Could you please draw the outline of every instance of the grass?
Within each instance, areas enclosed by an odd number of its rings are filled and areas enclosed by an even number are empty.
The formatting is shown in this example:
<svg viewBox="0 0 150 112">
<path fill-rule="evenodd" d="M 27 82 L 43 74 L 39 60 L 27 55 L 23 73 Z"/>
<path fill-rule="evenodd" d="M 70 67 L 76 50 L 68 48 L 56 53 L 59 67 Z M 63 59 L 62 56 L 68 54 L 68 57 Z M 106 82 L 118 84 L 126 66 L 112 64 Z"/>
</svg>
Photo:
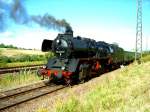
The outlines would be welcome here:
<svg viewBox="0 0 150 112">
<path fill-rule="evenodd" d="M 26 66 L 31 65 L 35 65 L 44 64 L 48 61 L 46 60 L 54 56 L 53 53 L 49 52 L 48 53 L 44 53 L 40 51 L 36 50 L 28 50 L 18 49 L 4 48 L 0 48 L 0 68 L 9 67 Z M 40 80 L 40 79 L 36 74 L 36 72 L 30 71 L 23 71 L 19 73 L 12 73 L 5 75 L 1 76 L 0 79 L 0 90 L 6 90 L 16 88 L 16 87 L 21 86 L 35 82 Z"/>
<path fill-rule="evenodd" d="M 142 58 L 143 63 L 144 62 L 150 61 L 150 54 L 145 56 Z"/>
<path fill-rule="evenodd" d="M 34 83 L 35 82 L 40 81 L 40 78 L 36 75 L 36 71 L 32 71 L 28 70 L 29 71 L 22 71 L 18 73 L 12 73 L 6 74 L 0 77 L 0 91 L 8 90 L 11 89 L 22 86 Z"/>
<path fill-rule="evenodd" d="M 43 55 L 46 53 L 39 51 L 41 50 L 30 50 L 18 49 L 4 48 L 0 48 L 1 55 L 6 56 L 10 57 L 8 56 L 22 55 Z"/>
<path fill-rule="evenodd" d="M 0 63 L 0 68 L 10 67 L 14 67 L 25 66 L 34 65 L 38 65 L 45 64 L 47 62 L 45 61 L 33 61 L 31 62 L 21 62 L 7 63 Z"/>
<path fill-rule="evenodd" d="M 143 112 L 150 112 L 150 66 L 150 62 L 149 62 L 138 65 L 134 65 L 127 67 L 124 68 L 114 73 L 115 77 L 114 78 L 110 78 L 109 76 L 104 77 L 104 78 L 101 82 L 96 84 L 95 86 L 93 85 L 90 86 L 90 92 L 89 92 L 84 95 L 80 97 L 76 94 L 71 95 L 71 96 L 68 100 L 64 102 L 64 101 L 59 102 L 56 106 L 56 112 L 117 112 L 130 112 L 130 111 L 134 112 L 138 111 Z"/>
<path fill-rule="evenodd" d="M 143 51 L 142 57 L 142 61 L 145 62 L 150 61 L 150 51 L 145 51 L 144 53 Z"/>
<path fill-rule="evenodd" d="M 28 50 L 16 49 L 4 48 L 0 48 L 0 68 L 9 67 L 25 66 L 31 65 L 35 65 L 42 64 L 46 63 L 49 58 L 54 57 L 54 54 L 52 52 L 44 53 L 40 51 L 34 50 Z"/>
</svg>

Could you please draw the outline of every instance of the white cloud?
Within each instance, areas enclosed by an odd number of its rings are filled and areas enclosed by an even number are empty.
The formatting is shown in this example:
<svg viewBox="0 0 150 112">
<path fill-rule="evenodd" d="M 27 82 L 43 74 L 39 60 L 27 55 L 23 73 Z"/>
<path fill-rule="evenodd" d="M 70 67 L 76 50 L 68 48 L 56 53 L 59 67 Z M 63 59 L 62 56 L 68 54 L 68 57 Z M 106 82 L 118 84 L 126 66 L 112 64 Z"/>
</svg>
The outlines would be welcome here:
<svg viewBox="0 0 150 112">
<path fill-rule="evenodd" d="M 13 37 L 13 32 L 7 31 L 6 32 L 0 33 L 0 38 L 6 37 L 5 38 L 9 37 Z"/>
<path fill-rule="evenodd" d="M 0 43 L 11 44 L 18 47 L 25 48 L 32 48 L 41 49 L 41 46 L 43 39 L 49 39 L 53 40 L 56 36 L 57 34 L 56 32 L 40 30 L 29 30 L 31 31 L 24 30 L 26 31 L 22 31 L 16 34 L 15 35 L 12 31 L 12 34 L 16 36 L 12 37 L 12 35 L 7 35 L 9 34 L 5 32 L 1 34 L 0 35 Z"/>
<path fill-rule="evenodd" d="M 79 30 L 80 29 L 75 29 L 76 33 L 76 35 L 79 35 L 94 39 L 98 41 L 104 41 L 110 43 L 111 43 L 115 42 L 119 44 L 119 46 L 120 46 L 126 50 L 133 50 L 135 47 L 135 30 L 130 28 L 97 28 L 99 27 L 95 28 L 85 27 L 83 28 Z"/>
<path fill-rule="evenodd" d="M 94 39 L 97 41 L 104 41 L 109 43 L 113 43 L 114 42 L 118 43 L 120 47 L 124 48 L 126 50 L 131 50 L 135 49 L 135 29 L 129 28 L 107 28 L 93 27 L 95 28 L 87 27 L 81 27 L 80 29 L 76 27 L 74 27 L 74 36 L 80 35 L 78 36 Z M 0 33 L 0 43 L 11 44 L 12 44 L 19 47 L 26 48 L 32 48 L 41 49 L 41 46 L 43 39 L 48 39 L 52 40 L 57 37 L 58 32 L 52 31 L 48 31 L 41 29 L 35 30 L 24 29 L 26 30 L 21 31 L 17 31 L 17 33 L 13 32 L 8 32 Z M 147 47 L 147 50 L 150 50 L 150 35 L 145 35 L 147 36 L 143 35 L 143 49 L 144 51 Z M 145 39 L 148 38 L 147 40 Z"/>
</svg>

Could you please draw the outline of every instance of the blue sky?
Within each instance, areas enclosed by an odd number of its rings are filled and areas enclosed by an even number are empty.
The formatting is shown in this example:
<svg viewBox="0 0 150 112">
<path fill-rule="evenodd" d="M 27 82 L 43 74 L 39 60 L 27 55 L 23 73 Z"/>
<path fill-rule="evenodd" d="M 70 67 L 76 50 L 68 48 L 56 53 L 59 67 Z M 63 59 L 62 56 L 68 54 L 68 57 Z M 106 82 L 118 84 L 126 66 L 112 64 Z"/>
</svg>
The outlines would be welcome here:
<svg viewBox="0 0 150 112">
<path fill-rule="evenodd" d="M 74 31 L 75 35 L 78 35 L 94 39 L 98 41 L 105 41 L 109 43 L 117 42 L 120 46 L 127 50 L 133 50 L 135 46 L 136 20 L 136 0 L 26 0 L 24 5 L 29 15 L 43 15 L 47 13 L 53 16 L 58 19 L 66 19 L 66 21 L 70 23 Z M 41 43 L 44 38 L 50 39 L 54 39 L 58 32 L 51 29 L 46 29 L 34 24 L 25 26 L 21 25 L 17 25 L 11 22 L 8 26 L 9 26 L 5 31 L 0 33 L 0 42 L 11 44 L 14 44 L 20 47 L 32 48 L 36 48 L 40 49 Z M 143 45 L 143 50 L 147 49 L 150 50 L 150 0 L 143 0 Z"/>
</svg>

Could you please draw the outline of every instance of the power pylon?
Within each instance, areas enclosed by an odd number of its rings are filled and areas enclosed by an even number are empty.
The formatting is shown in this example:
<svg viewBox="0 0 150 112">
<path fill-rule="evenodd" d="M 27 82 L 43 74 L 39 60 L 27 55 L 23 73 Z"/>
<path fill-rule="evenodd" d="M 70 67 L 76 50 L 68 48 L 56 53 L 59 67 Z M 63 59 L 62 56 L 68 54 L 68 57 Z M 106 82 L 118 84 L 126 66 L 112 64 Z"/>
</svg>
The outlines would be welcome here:
<svg viewBox="0 0 150 112">
<path fill-rule="evenodd" d="M 137 18 L 136 33 L 136 44 L 135 48 L 136 46 L 135 51 L 135 61 L 139 60 L 141 63 L 142 53 L 142 0 L 137 0 Z"/>
</svg>

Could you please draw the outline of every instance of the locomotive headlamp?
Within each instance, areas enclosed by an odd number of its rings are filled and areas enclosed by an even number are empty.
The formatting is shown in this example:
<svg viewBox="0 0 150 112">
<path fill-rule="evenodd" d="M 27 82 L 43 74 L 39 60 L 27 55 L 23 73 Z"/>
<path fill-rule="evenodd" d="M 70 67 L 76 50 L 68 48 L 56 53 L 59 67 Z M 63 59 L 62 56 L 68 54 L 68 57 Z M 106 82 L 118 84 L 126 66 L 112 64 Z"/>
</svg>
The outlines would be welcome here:
<svg viewBox="0 0 150 112">
<path fill-rule="evenodd" d="M 41 67 L 44 69 L 47 67 L 44 65 Z"/>
<path fill-rule="evenodd" d="M 63 67 L 60 69 L 65 70 L 65 66 L 61 66 Z"/>
<path fill-rule="evenodd" d="M 57 38 L 56 43 L 59 44 L 60 42 L 59 38 L 58 40 Z"/>
</svg>

